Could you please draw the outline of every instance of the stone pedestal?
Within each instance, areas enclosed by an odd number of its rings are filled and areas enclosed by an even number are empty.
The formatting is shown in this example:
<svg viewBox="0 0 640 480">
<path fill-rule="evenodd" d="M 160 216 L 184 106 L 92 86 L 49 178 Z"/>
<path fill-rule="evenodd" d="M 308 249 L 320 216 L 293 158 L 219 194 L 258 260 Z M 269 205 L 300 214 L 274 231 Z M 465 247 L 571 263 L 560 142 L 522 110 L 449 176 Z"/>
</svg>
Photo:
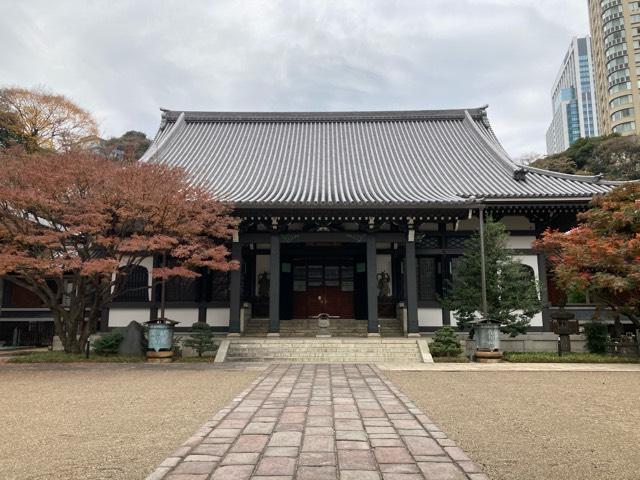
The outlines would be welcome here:
<svg viewBox="0 0 640 480">
<path fill-rule="evenodd" d="M 319 331 L 316 337 L 321 338 L 327 338 L 331 337 L 330 330 L 329 332 L 330 322 L 328 316 L 324 316 L 320 315 L 318 319 L 318 327 Z"/>
</svg>

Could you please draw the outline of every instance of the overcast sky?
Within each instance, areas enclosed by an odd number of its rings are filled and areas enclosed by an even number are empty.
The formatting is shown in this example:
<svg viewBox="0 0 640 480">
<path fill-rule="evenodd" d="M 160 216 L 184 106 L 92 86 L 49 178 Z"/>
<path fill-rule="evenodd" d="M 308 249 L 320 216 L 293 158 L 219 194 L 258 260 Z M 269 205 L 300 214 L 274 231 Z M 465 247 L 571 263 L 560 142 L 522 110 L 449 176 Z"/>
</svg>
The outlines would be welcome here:
<svg viewBox="0 0 640 480">
<path fill-rule="evenodd" d="M 154 136 L 159 123 L 159 108 L 202 110 L 354 110 L 454 108 L 490 105 L 489 117 L 501 141 L 513 156 L 546 151 L 544 136 L 551 117 L 549 91 L 572 36 L 588 34 L 587 0 L 278 0 L 260 1 L 224 0 L 178 1 L 0 0 L 0 85 L 43 86 L 66 95 L 97 116 L 104 136 L 116 136 L 131 128 Z"/>
</svg>

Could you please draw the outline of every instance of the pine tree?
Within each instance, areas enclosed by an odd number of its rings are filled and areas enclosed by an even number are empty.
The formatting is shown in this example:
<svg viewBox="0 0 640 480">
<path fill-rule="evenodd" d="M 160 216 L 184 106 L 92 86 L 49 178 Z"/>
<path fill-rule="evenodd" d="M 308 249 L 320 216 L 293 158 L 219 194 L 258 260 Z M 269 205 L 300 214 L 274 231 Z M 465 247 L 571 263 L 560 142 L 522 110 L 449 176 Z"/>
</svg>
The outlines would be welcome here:
<svg viewBox="0 0 640 480">
<path fill-rule="evenodd" d="M 462 347 L 456 336 L 455 330 L 451 326 L 446 326 L 436 331 L 433 340 L 433 341 L 430 345 L 430 350 L 433 356 L 440 357 L 457 357 L 462 351 Z"/>
<path fill-rule="evenodd" d="M 533 316 L 542 310 L 538 294 L 538 287 L 530 268 L 513 259 L 506 247 L 508 238 L 508 234 L 503 224 L 489 218 L 485 225 L 485 254 L 487 297 L 487 320 L 500 323 L 502 332 L 514 336 L 525 332 Z M 465 252 L 454 275 L 453 281 L 449 282 L 448 293 L 443 301 L 444 305 L 455 314 L 461 327 L 469 326 L 473 321 L 479 320 L 482 315 L 482 292 L 480 242 L 479 234 L 475 233 L 465 244 Z"/>
<path fill-rule="evenodd" d="M 199 357 L 202 357 L 203 353 L 209 351 L 213 351 L 217 348 L 214 343 L 214 333 L 210 325 L 204 322 L 193 323 L 191 336 L 183 342 L 184 346 L 192 348 L 197 352 Z"/>
</svg>

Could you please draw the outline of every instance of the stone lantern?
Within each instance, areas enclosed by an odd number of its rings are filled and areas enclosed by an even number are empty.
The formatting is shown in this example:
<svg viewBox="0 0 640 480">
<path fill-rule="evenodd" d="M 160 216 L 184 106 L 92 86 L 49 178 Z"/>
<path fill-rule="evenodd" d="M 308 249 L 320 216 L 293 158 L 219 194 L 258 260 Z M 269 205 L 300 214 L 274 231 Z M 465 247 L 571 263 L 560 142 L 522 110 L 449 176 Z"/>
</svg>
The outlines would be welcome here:
<svg viewBox="0 0 640 480">
<path fill-rule="evenodd" d="M 566 311 L 563 305 L 559 310 L 552 312 L 550 316 L 556 323 L 556 328 L 559 339 L 559 343 L 558 352 L 560 356 L 563 353 L 571 353 L 570 329 L 569 322 L 575 318 L 575 314 Z"/>
</svg>

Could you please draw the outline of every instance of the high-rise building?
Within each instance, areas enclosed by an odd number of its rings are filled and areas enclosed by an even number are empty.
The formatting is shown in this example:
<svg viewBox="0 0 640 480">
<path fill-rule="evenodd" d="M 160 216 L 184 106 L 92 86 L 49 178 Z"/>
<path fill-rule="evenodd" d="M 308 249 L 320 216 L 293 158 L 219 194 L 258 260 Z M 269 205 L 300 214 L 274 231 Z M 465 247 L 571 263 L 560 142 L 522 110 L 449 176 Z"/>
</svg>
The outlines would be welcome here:
<svg viewBox="0 0 640 480">
<path fill-rule="evenodd" d="M 552 89 L 552 97 L 553 119 L 547 131 L 546 139 L 547 145 L 547 153 L 552 154 L 564 151 L 579 138 L 597 136 L 598 131 L 591 45 L 590 36 L 580 38 L 574 37 L 564 58 L 563 62 Z"/>
<path fill-rule="evenodd" d="M 622 134 L 637 134 L 640 127 L 640 1 L 620 0 L 589 0 L 589 12 L 591 31 L 595 78 L 598 123 L 600 134 L 608 134 L 614 132 Z"/>
</svg>

